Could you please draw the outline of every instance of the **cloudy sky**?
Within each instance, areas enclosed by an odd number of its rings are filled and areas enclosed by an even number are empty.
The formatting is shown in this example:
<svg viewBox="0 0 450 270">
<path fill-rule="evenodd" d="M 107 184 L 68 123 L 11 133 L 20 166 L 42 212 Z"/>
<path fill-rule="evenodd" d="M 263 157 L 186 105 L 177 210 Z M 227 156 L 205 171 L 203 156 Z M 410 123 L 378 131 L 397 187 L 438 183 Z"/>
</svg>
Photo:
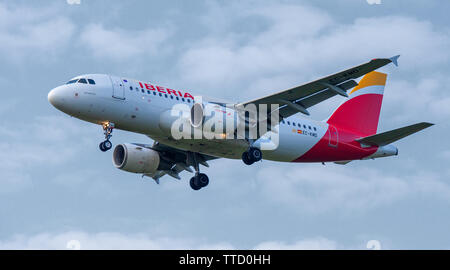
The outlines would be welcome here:
<svg viewBox="0 0 450 270">
<path fill-rule="evenodd" d="M 77 240 L 82 248 L 164 248 L 266 248 L 365 249 L 369 240 L 378 240 L 382 248 L 403 249 L 450 249 L 450 168 L 450 142 L 446 140 L 449 131 L 450 103 L 450 36 L 449 1 L 427 0 L 382 0 L 381 4 L 369 5 L 366 0 L 302 1 L 120 1 L 84 0 L 70 6 L 66 0 L 31 1 L 0 1 L 0 183 L 0 249 L 12 248 L 65 249 L 69 240 Z M 377 57 L 389 57 L 401 53 L 400 67 L 387 66 L 382 71 L 389 73 L 379 129 L 383 131 L 421 121 L 437 123 L 434 127 L 396 143 L 400 150 L 400 156 L 372 161 L 357 161 L 344 166 L 332 164 L 286 164 L 264 161 L 248 167 L 239 160 L 216 160 L 205 171 L 211 179 L 209 187 L 195 193 L 188 185 L 189 173 L 183 173 L 181 182 L 165 177 L 159 186 L 150 180 L 114 169 L 111 160 L 111 152 L 103 153 L 97 149 L 103 135 L 100 127 L 71 118 L 51 106 L 46 99 L 48 91 L 77 75 L 88 73 L 106 73 L 153 81 L 165 86 L 238 101 L 243 101 L 294 86 Z M 325 119 L 342 100 L 336 97 L 311 109 L 313 119 Z M 115 130 L 112 143 L 135 142 L 151 143 L 146 136 Z"/>
</svg>

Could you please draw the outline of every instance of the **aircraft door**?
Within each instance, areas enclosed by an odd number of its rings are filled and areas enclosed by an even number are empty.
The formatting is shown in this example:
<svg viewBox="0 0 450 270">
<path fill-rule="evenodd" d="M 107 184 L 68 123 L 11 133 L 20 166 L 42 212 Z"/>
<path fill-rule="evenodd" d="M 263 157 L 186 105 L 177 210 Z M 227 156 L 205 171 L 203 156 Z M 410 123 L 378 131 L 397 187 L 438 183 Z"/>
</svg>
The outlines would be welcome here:
<svg viewBox="0 0 450 270">
<path fill-rule="evenodd" d="M 111 76 L 110 77 L 112 82 L 113 90 L 112 97 L 114 98 L 121 99 L 125 99 L 125 93 L 124 84 L 120 78 L 119 77 Z"/>
<path fill-rule="evenodd" d="M 331 125 L 329 125 L 328 133 L 329 137 L 329 146 L 333 147 L 337 147 L 338 145 L 338 133 L 337 128 Z"/>
</svg>

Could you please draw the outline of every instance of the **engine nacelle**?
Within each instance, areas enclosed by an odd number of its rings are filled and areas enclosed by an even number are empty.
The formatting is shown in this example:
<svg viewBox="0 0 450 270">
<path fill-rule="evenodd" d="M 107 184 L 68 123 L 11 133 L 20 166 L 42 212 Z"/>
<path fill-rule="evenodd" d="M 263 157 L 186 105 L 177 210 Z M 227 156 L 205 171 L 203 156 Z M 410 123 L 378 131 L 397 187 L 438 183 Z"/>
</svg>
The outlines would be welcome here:
<svg viewBox="0 0 450 270">
<path fill-rule="evenodd" d="M 116 146 L 113 153 L 113 163 L 116 168 L 133 173 L 152 174 L 157 171 L 160 164 L 160 157 L 158 152 L 151 149 L 145 148 L 134 144 L 124 143 Z"/>
<path fill-rule="evenodd" d="M 218 104 L 212 103 L 206 103 L 204 104 L 196 103 L 191 107 L 189 123 L 194 128 L 202 128 L 204 132 L 209 132 L 213 134 L 232 134 L 238 127 L 242 123 L 244 123 L 243 115 L 240 114 L 233 108 L 222 106 Z"/>
<path fill-rule="evenodd" d="M 159 128 L 166 134 L 176 139 L 183 138 L 197 138 L 198 133 L 206 138 L 222 138 L 234 134 L 236 129 L 243 131 L 243 130 L 255 127 L 256 122 L 251 120 L 256 118 L 256 109 L 252 119 L 249 113 L 246 120 L 245 116 L 246 112 L 242 110 L 237 110 L 233 107 L 226 107 L 223 105 L 205 102 L 206 103 L 195 103 L 190 107 L 183 105 L 164 112 L 160 115 Z"/>
</svg>

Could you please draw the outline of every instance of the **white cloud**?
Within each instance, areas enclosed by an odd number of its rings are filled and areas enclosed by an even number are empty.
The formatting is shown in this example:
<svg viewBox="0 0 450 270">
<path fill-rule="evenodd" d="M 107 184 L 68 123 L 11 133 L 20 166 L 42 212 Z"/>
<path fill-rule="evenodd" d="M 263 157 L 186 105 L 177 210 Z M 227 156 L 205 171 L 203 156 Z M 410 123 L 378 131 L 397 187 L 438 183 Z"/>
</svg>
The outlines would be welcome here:
<svg viewBox="0 0 450 270">
<path fill-rule="evenodd" d="M 66 0 L 67 4 L 72 5 L 80 5 L 81 4 L 81 0 Z"/>
<path fill-rule="evenodd" d="M 108 232 L 96 233 L 88 233 L 76 231 L 51 234 L 53 233 L 43 233 L 31 236 L 17 235 L 8 240 L 0 241 L 0 249 L 66 249 L 69 242 L 74 240 L 80 244 L 80 248 L 85 250 L 98 249 L 118 249 L 122 250 L 129 249 L 216 249 L 233 249 L 234 247 L 228 243 L 224 242 L 214 243 L 211 244 L 206 242 L 192 239 L 158 238 L 151 238 L 145 234 L 125 234 Z"/>
<path fill-rule="evenodd" d="M 334 19 L 326 12 L 301 5 L 264 5 L 254 6 L 249 10 L 223 7 L 222 11 L 226 14 L 230 13 L 230 18 L 249 18 L 255 16 L 267 22 L 267 26 L 244 36 L 239 34 L 240 28 L 226 28 L 221 32 L 212 31 L 201 39 L 189 46 L 179 62 L 179 72 L 186 83 L 195 84 L 203 88 L 226 88 L 241 96 L 256 97 L 302 83 L 369 60 L 375 57 L 388 57 L 398 54 L 402 55 L 399 72 L 410 72 L 417 75 L 417 66 L 427 74 L 429 69 L 445 65 L 450 58 L 450 53 L 447 49 L 450 45 L 450 36 L 448 32 L 436 30 L 431 23 L 404 16 L 397 16 L 362 18 L 356 18 L 352 24 L 342 23 Z M 277 84 L 269 82 L 274 79 Z M 242 91 L 243 88 L 251 91 Z M 282 82 L 277 78 L 282 78 Z"/>
<path fill-rule="evenodd" d="M 166 250 L 179 249 L 222 250 L 229 250 L 236 249 L 233 245 L 227 242 L 221 242 L 211 243 L 207 241 L 197 239 L 181 238 L 153 238 L 146 234 L 141 233 L 127 234 L 111 232 L 89 233 L 78 231 L 69 231 L 60 233 L 42 233 L 30 236 L 22 235 L 15 235 L 9 239 L 0 241 L 0 250 L 5 249 L 67 249 L 78 248 L 86 250 L 101 249 L 115 250 L 138 249 L 159 249 Z M 341 248 L 336 242 L 323 237 L 316 237 L 300 240 L 292 243 L 288 243 L 280 241 L 265 241 L 256 245 L 251 249 L 264 250 L 324 250 L 337 249 Z"/>
<path fill-rule="evenodd" d="M 321 237 L 315 238 L 302 240 L 289 244 L 284 242 L 274 241 L 263 242 L 257 245 L 254 249 L 269 250 L 333 250 L 338 249 L 338 244 L 334 241 Z"/>
<path fill-rule="evenodd" d="M 0 47 L 1 55 L 7 59 L 22 60 L 27 56 L 32 56 L 36 57 L 53 55 L 66 47 L 74 32 L 75 28 L 74 24 L 68 19 L 57 14 L 54 9 L 48 8 L 35 9 L 20 6 L 13 8 L 5 4 L 0 4 Z"/>
<path fill-rule="evenodd" d="M 141 30 L 143 31 L 132 31 L 118 28 L 110 29 L 106 29 L 102 24 L 90 24 L 83 29 L 80 39 L 81 43 L 89 49 L 95 56 L 103 59 L 107 59 L 119 61 L 123 61 L 135 57 L 142 57 L 164 52 L 170 46 L 168 42 L 164 42 L 170 35 L 170 30 L 160 28 Z"/>
<path fill-rule="evenodd" d="M 268 199 L 296 211 L 316 214 L 333 211 L 338 209 L 343 212 L 365 211 L 369 209 L 389 205 L 398 201 L 421 196 L 450 202 L 450 186 L 438 175 L 424 171 L 415 171 L 413 175 L 406 173 L 399 175 L 390 174 L 389 172 L 367 167 L 351 167 L 351 165 L 342 166 L 329 164 L 324 167 L 320 165 L 303 165 L 296 167 L 292 166 L 288 169 L 278 166 L 266 166 L 259 170 L 256 179 L 263 195 Z"/>
<path fill-rule="evenodd" d="M 377 5 L 381 4 L 381 0 L 366 0 L 369 5 L 372 5 L 377 4 Z"/>
<path fill-rule="evenodd" d="M 0 193 L 7 192 L 19 191 L 32 185 L 32 176 L 36 168 L 55 166 L 59 165 L 77 156 L 82 155 L 83 147 L 90 144 L 89 137 L 93 137 L 94 128 L 88 131 L 82 127 L 79 122 L 74 124 L 77 120 L 66 117 L 56 116 L 37 116 L 25 122 L 0 124 L 0 135 L 3 139 L 0 142 L 0 171 L 2 171 L 2 176 L 0 179 Z M 78 138 L 75 144 L 71 144 L 74 138 Z"/>
</svg>

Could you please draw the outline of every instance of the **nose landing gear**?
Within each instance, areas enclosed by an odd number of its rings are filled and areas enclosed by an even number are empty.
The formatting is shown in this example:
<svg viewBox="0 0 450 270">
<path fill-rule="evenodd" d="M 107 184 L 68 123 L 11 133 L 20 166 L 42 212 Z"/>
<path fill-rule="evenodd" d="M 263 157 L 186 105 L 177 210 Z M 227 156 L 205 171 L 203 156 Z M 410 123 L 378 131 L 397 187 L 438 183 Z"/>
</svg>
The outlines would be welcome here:
<svg viewBox="0 0 450 270">
<path fill-rule="evenodd" d="M 112 148 L 112 144 L 110 140 L 110 139 L 112 136 L 112 132 L 114 128 L 114 123 L 109 122 L 102 125 L 104 132 L 105 137 L 105 141 L 101 142 L 99 145 L 100 150 L 103 152 L 105 152 Z"/>
</svg>

